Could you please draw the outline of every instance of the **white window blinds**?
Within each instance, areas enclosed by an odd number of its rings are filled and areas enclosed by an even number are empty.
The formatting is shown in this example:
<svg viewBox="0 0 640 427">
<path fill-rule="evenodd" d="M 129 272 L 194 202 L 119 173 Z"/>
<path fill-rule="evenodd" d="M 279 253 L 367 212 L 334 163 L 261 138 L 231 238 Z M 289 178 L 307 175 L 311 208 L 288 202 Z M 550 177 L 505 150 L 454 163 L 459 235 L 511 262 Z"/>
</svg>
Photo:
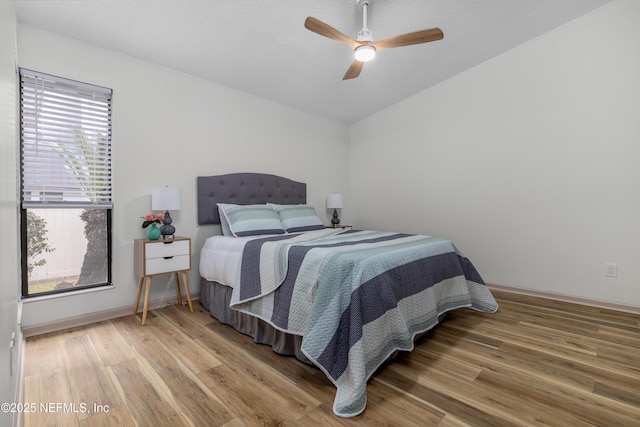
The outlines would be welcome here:
<svg viewBox="0 0 640 427">
<path fill-rule="evenodd" d="M 95 86 L 20 68 L 21 84 L 21 164 L 22 202 L 23 208 L 34 207 L 79 207 L 112 208 L 111 89 Z"/>
</svg>

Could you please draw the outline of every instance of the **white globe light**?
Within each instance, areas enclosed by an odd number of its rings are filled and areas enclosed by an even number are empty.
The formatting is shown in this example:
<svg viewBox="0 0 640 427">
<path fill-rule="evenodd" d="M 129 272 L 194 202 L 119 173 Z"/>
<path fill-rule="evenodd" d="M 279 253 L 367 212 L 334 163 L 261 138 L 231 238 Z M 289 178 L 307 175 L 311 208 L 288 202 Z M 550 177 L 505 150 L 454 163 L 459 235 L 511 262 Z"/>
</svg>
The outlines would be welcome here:
<svg viewBox="0 0 640 427">
<path fill-rule="evenodd" d="M 366 62 L 371 60 L 376 56 L 376 51 L 374 47 L 370 45 L 363 45 L 355 49 L 355 59 L 359 61 Z"/>
</svg>

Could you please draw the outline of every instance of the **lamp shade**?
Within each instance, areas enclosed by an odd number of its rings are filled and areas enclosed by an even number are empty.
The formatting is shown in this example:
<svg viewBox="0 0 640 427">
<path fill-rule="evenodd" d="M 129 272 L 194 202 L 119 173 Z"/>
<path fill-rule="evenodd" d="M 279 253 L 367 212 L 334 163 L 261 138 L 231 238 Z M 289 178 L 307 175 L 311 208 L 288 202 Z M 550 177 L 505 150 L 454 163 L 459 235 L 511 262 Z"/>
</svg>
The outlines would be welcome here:
<svg viewBox="0 0 640 427">
<path fill-rule="evenodd" d="M 327 196 L 326 203 L 326 208 L 329 209 L 339 209 L 343 208 L 343 195 L 341 194 L 330 194 Z"/>
<path fill-rule="evenodd" d="M 181 191 L 179 188 L 171 187 L 152 187 L 152 210 L 181 210 Z"/>
</svg>

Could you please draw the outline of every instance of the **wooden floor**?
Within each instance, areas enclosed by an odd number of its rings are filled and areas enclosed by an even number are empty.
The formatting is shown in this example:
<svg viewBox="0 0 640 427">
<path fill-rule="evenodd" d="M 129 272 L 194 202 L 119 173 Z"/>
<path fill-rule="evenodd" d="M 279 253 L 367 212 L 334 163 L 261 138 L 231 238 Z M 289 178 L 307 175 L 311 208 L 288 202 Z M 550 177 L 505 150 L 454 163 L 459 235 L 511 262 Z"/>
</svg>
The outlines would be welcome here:
<svg viewBox="0 0 640 427">
<path fill-rule="evenodd" d="M 341 425 L 448 426 L 555 425 L 640 426 L 640 316 L 495 291 L 501 309 L 493 315 L 463 309 L 450 314 L 440 326 L 418 342 L 415 350 L 382 368 L 369 382 L 367 410 L 360 416 L 348 420 L 334 416 L 331 410 L 335 389 L 320 370 L 280 355 L 214 320 L 198 303 L 192 315 L 184 306 L 173 306 L 150 312 L 146 327 L 132 316 L 27 339 L 24 404 L 35 404 L 35 412 L 24 414 L 25 426 L 165 426 Z"/>
</svg>

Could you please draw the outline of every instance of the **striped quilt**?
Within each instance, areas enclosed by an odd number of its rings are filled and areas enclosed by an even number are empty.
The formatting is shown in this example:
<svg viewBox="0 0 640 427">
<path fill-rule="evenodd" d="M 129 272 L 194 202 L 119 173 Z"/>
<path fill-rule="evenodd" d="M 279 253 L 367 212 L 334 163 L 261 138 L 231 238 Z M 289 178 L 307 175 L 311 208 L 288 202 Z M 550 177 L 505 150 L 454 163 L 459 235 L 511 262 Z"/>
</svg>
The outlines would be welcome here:
<svg viewBox="0 0 640 427">
<path fill-rule="evenodd" d="M 234 309 L 260 317 L 281 331 L 303 336 L 302 352 L 324 372 L 337 388 L 333 409 L 336 416 L 349 417 L 360 414 L 366 406 L 366 385 L 369 378 L 386 359 L 397 350 L 412 350 L 415 336 L 434 327 L 442 313 L 462 307 L 468 307 L 485 312 L 496 312 L 496 302 L 471 262 L 458 251 L 451 241 L 427 236 L 370 231 L 347 231 L 328 229 L 308 233 L 280 235 L 249 241 L 245 247 L 240 268 L 240 284 L 234 288 L 231 303 Z"/>
</svg>

